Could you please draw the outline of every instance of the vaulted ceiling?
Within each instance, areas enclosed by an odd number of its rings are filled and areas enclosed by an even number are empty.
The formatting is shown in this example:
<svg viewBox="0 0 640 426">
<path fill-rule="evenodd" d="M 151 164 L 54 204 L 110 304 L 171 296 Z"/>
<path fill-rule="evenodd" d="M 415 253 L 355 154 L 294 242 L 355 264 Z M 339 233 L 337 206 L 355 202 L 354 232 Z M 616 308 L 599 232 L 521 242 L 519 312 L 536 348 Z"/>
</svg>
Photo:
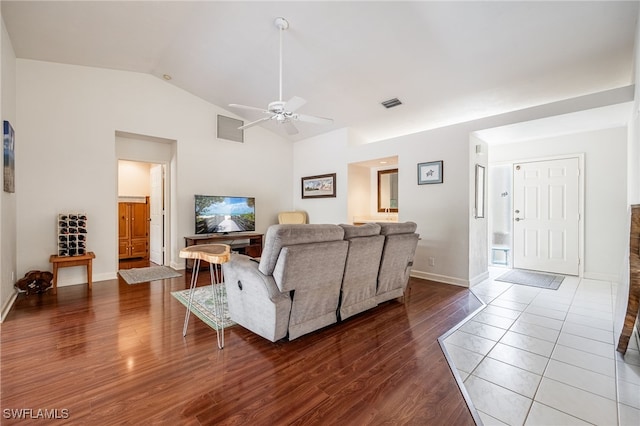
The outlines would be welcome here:
<svg viewBox="0 0 640 426">
<path fill-rule="evenodd" d="M 350 2 L 328 1 L 312 2 L 172 1 L 2 1 L 2 14 L 17 57 L 146 73 L 159 77 L 172 76 L 165 84 L 173 84 L 250 121 L 263 117 L 257 112 L 238 110 L 228 106 L 231 102 L 264 108 L 278 97 L 279 33 L 273 20 L 282 15 L 291 25 L 283 34 L 283 100 L 299 95 L 308 101 L 298 112 L 334 118 L 331 125 L 297 124 L 300 132 L 293 141 L 348 126 L 369 142 L 633 84 L 634 42 L 638 12 L 638 2 L 472 1 Z M 387 110 L 379 103 L 390 98 L 399 98 L 403 105 Z M 286 135 L 271 122 L 263 125 Z"/>
</svg>

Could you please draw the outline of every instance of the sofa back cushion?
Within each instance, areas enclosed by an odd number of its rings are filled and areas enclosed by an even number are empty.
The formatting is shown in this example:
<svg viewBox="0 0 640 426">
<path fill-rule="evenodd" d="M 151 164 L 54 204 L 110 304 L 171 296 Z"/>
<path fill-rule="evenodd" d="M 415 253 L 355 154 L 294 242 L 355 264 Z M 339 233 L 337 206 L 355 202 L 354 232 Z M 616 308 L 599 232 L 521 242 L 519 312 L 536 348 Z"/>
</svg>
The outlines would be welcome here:
<svg viewBox="0 0 640 426">
<path fill-rule="evenodd" d="M 409 277 L 419 237 L 415 231 L 417 228 L 416 224 L 412 222 L 407 222 L 403 223 L 381 223 L 381 234 L 385 235 L 385 242 L 378 277 L 378 286 L 377 290 L 378 300 L 379 304 L 386 299 L 385 293 L 387 293 L 392 297 L 396 297 L 395 294 L 401 295 L 404 291 Z"/>
<path fill-rule="evenodd" d="M 348 241 L 340 240 L 335 241 L 290 245 L 282 248 L 272 274 L 277 286 L 281 292 L 294 290 L 299 291 L 309 288 L 319 289 L 328 287 L 328 292 L 334 292 L 338 294 L 343 275 L 348 247 Z"/>
<path fill-rule="evenodd" d="M 404 234 L 411 233 L 415 233 L 417 228 L 417 224 L 409 221 L 409 222 L 394 223 L 392 222 L 379 222 L 381 229 L 380 234 L 385 235 Z"/>
<path fill-rule="evenodd" d="M 344 229 L 337 225 L 325 224 L 284 224 L 280 225 L 273 225 L 268 228 L 265 237 L 264 245 L 258 270 L 265 275 L 272 275 L 282 248 L 287 246 L 320 242 L 336 241 L 343 240 L 344 234 Z"/>
<path fill-rule="evenodd" d="M 349 242 L 349 247 L 342 284 L 341 293 L 340 318 L 345 319 L 376 306 L 376 299 L 377 279 L 385 236 L 380 235 L 380 225 L 372 223 L 359 226 L 349 225 L 341 225 L 345 231 L 345 240 Z"/>
<path fill-rule="evenodd" d="M 369 236 L 380 235 L 381 228 L 379 224 L 375 223 L 369 223 L 362 225 L 358 226 L 354 225 L 344 224 L 338 225 L 344 229 L 344 240 L 350 240 L 354 238 L 365 237 Z"/>
</svg>

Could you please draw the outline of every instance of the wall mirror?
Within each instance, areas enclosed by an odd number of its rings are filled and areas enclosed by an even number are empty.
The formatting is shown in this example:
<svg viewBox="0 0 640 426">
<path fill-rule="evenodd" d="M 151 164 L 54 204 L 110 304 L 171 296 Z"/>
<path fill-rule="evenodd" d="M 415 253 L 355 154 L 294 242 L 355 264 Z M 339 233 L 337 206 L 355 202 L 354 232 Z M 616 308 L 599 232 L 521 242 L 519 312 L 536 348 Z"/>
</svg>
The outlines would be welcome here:
<svg viewBox="0 0 640 426">
<path fill-rule="evenodd" d="M 378 212 L 398 212 L 398 169 L 378 170 Z"/>
<path fill-rule="evenodd" d="M 485 218 L 485 169 L 483 165 L 476 164 L 475 173 L 475 191 L 476 189 L 475 198 L 475 218 Z"/>
</svg>

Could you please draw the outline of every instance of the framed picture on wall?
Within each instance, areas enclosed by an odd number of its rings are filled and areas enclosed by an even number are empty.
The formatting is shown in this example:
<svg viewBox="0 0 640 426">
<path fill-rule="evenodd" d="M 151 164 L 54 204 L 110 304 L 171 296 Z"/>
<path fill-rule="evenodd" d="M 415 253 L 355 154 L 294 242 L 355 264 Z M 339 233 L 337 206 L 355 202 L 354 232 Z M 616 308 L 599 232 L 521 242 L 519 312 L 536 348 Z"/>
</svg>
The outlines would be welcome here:
<svg viewBox="0 0 640 426">
<path fill-rule="evenodd" d="M 301 180 L 302 198 L 313 198 L 336 197 L 336 173 L 330 174 L 304 177 Z"/>
<path fill-rule="evenodd" d="M 436 184 L 443 183 L 443 161 L 434 161 L 432 162 L 418 163 L 418 185 L 429 184 Z"/>
</svg>

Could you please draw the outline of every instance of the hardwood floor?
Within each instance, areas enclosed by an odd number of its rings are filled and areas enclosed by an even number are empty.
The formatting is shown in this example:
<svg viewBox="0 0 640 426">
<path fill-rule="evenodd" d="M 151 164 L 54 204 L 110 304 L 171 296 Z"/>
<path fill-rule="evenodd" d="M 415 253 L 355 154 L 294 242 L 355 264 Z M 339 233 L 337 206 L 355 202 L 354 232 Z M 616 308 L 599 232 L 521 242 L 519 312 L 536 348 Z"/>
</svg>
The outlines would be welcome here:
<svg viewBox="0 0 640 426">
<path fill-rule="evenodd" d="M 121 270 L 123 269 L 140 268 L 152 266 L 157 266 L 147 259 L 136 258 L 131 259 L 125 259 L 119 260 L 119 269 Z"/>
<path fill-rule="evenodd" d="M 391 301 L 344 322 L 291 341 L 270 342 L 238 326 L 225 330 L 225 349 L 217 350 L 215 331 L 193 316 L 185 339 L 181 336 L 185 309 L 170 293 L 188 287 L 188 276 L 130 286 L 120 279 L 94 283 L 91 295 L 83 285 L 58 288 L 58 294 L 20 296 L 1 328 L 1 392 L 2 424 L 25 423 L 8 417 L 11 410 L 31 409 L 34 417 L 40 410 L 56 410 L 74 424 L 270 424 L 367 424 L 474 425 L 473 420 L 436 339 L 481 305 L 467 289 L 413 278 L 406 302 Z M 201 282 L 208 282 L 208 273 L 200 273 Z"/>
</svg>

